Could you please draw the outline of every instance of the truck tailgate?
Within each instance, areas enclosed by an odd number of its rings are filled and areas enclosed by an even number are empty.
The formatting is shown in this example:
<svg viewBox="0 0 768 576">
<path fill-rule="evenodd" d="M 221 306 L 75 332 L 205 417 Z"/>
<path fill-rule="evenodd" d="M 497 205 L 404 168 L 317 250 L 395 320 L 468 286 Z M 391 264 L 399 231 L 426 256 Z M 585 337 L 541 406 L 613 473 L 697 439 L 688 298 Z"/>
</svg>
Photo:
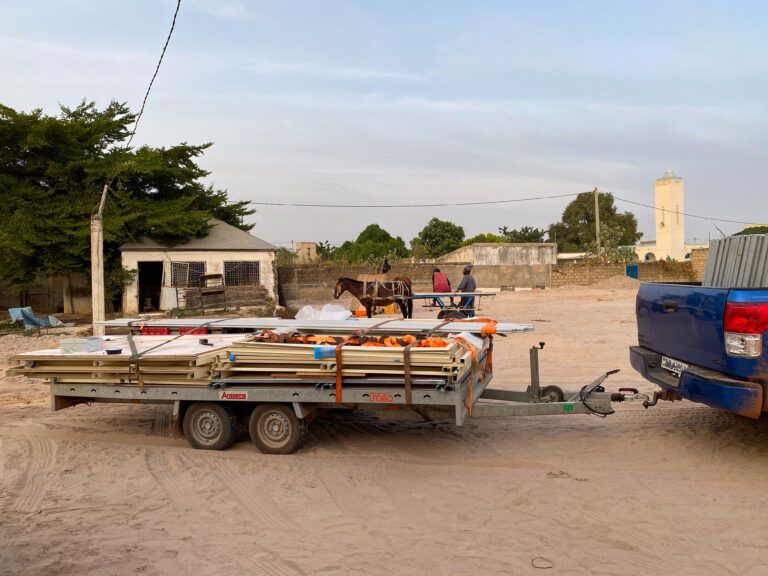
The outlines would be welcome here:
<svg viewBox="0 0 768 576">
<path fill-rule="evenodd" d="M 729 290 L 722 288 L 708 288 L 690 285 L 658 284 L 641 284 L 636 303 L 639 345 L 645 348 L 687 363 L 718 371 L 725 371 L 726 365 L 723 323 L 725 308 Z"/>
</svg>

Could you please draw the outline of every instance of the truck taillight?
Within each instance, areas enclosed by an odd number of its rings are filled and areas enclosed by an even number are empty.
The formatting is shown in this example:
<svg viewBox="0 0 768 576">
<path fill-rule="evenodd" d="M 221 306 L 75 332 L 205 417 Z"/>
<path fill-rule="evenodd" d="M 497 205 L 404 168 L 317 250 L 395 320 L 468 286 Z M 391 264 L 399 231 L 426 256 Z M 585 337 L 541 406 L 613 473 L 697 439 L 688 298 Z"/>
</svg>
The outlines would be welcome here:
<svg viewBox="0 0 768 576">
<path fill-rule="evenodd" d="M 748 357 L 752 358 L 761 356 L 762 350 L 762 336 L 768 329 L 768 303 L 736 303 L 726 302 L 724 324 L 726 353 L 731 356 Z"/>
</svg>

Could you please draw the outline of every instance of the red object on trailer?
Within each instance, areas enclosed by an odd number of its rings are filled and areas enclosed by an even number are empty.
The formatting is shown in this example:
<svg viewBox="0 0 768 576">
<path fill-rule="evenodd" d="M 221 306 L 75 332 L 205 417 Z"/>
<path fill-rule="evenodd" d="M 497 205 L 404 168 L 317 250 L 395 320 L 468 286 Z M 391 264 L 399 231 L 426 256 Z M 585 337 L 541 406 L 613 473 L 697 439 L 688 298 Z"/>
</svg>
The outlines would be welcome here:
<svg viewBox="0 0 768 576">
<path fill-rule="evenodd" d="M 170 335 L 170 329 L 161 327 L 141 326 L 141 335 Z"/>
<path fill-rule="evenodd" d="M 187 334 L 196 335 L 209 334 L 209 329 L 206 327 L 179 327 L 179 334 Z"/>
</svg>

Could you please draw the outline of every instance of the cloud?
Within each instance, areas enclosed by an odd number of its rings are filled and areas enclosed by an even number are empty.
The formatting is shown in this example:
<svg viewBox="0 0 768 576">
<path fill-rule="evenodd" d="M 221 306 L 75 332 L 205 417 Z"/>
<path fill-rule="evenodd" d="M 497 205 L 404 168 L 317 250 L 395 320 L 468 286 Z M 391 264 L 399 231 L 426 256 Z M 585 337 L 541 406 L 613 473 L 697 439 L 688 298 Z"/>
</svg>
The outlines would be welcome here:
<svg viewBox="0 0 768 576">
<path fill-rule="evenodd" d="M 425 79 L 421 76 L 404 72 L 389 71 L 372 68 L 327 65 L 309 62 L 294 62 L 263 59 L 250 62 L 241 67 L 253 73 L 263 75 L 293 75 L 332 80 L 383 80 L 406 81 L 421 81 Z"/>
</svg>

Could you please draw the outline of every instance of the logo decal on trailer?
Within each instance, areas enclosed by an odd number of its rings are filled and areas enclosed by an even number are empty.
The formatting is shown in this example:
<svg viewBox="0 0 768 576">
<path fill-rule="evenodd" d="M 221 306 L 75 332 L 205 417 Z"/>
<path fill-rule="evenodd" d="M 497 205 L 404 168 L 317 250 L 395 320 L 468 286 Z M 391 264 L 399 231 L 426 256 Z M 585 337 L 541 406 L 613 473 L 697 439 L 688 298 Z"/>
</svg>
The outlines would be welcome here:
<svg viewBox="0 0 768 576">
<path fill-rule="evenodd" d="M 219 400 L 248 400 L 248 391 L 225 391 L 220 391 Z"/>
<path fill-rule="evenodd" d="M 391 394 L 383 392 L 369 392 L 370 402 L 383 403 L 390 403 L 394 401 L 394 397 Z"/>
</svg>

